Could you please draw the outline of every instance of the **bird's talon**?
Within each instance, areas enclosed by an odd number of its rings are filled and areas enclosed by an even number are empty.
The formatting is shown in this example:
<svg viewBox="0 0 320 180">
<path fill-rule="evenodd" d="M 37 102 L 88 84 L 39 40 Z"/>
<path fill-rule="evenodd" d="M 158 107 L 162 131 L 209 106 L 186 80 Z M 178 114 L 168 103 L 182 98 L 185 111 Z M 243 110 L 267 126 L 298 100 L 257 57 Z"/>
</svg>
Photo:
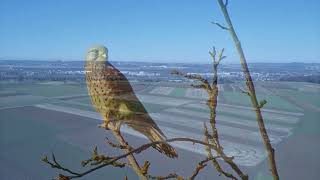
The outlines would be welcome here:
<svg viewBox="0 0 320 180">
<path fill-rule="evenodd" d="M 110 129 L 108 126 L 109 122 L 105 122 L 97 126 L 100 128 L 103 128 L 107 130 L 111 130 Z"/>
</svg>

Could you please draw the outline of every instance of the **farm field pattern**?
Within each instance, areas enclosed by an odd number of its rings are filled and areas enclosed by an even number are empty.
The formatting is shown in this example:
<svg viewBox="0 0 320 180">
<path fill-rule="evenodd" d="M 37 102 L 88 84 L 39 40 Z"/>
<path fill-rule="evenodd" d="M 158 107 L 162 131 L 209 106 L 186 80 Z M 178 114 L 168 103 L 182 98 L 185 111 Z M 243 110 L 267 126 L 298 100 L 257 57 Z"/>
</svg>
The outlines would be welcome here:
<svg viewBox="0 0 320 180">
<path fill-rule="evenodd" d="M 144 85 L 147 88 L 138 88 L 136 92 L 148 111 L 166 135 L 168 138 L 179 137 L 190 137 L 202 140 L 203 136 L 203 121 L 208 123 L 209 115 L 209 111 L 205 104 L 207 96 L 202 90 L 190 88 L 182 88 L 178 86 L 169 87 L 161 84 Z M 217 121 L 217 125 L 220 135 L 222 144 L 227 154 L 235 157 L 235 161 L 242 166 L 251 167 L 257 166 L 265 160 L 266 154 L 260 136 L 254 114 L 250 107 L 248 99 L 245 95 L 240 92 L 240 87 L 243 87 L 243 83 L 236 83 L 232 84 L 223 84 L 219 85 L 220 92 L 219 99 Z M 311 110 L 316 111 L 320 110 L 320 99 L 316 95 L 320 90 L 319 86 L 306 83 L 286 83 L 286 88 L 278 88 L 276 83 L 257 83 L 257 88 L 260 99 L 266 99 L 268 102 L 263 111 L 265 121 L 267 130 L 270 136 L 271 142 L 275 147 L 279 144 L 285 141 L 297 132 L 302 131 L 304 132 L 315 131 L 310 125 L 304 123 L 304 118 L 307 112 L 299 106 L 299 103 L 308 103 Z M 100 115 L 94 111 L 84 85 L 72 83 L 51 83 L 49 82 L 24 85 L 15 84 L 3 85 L 0 86 L 0 112 L 15 108 L 32 107 L 32 108 L 49 110 L 58 113 L 66 113 L 72 115 L 81 116 L 93 120 L 101 120 Z M 180 142 L 171 144 L 176 148 L 202 155 L 206 154 L 205 150 L 200 146 Z M 142 135 L 124 126 L 122 132 L 140 138 L 144 138 Z M 75 147 L 80 146 L 77 142 L 66 142 L 65 143 L 71 144 Z M 9 141 L 2 138 L 2 144 Z M 85 153 L 91 150 L 85 149 Z M 26 112 L 26 116 L 30 115 Z"/>
</svg>

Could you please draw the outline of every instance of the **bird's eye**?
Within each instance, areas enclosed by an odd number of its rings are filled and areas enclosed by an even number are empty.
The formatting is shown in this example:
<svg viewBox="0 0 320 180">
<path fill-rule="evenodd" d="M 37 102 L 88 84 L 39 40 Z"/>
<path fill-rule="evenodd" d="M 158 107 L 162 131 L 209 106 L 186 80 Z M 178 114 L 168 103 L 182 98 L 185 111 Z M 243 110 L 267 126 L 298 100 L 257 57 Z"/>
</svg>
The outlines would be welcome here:
<svg viewBox="0 0 320 180">
<path fill-rule="evenodd" d="M 95 49 L 91 49 L 93 50 L 89 50 L 88 53 L 97 53 L 99 52 Z"/>
<path fill-rule="evenodd" d="M 88 56 L 87 54 L 88 59 L 90 59 L 94 61 L 95 61 L 98 55 L 98 51 L 94 49 L 89 51 L 88 52 Z"/>
</svg>

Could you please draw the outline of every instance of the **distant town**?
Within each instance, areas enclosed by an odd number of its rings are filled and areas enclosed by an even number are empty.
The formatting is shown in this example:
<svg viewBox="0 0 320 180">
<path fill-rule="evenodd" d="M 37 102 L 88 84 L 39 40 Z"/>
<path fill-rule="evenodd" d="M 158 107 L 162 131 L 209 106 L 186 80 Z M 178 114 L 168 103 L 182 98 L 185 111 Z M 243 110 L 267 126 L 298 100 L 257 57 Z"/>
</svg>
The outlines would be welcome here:
<svg viewBox="0 0 320 180">
<path fill-rule="evenodd" d="M 20 60 L 2 60 L 0 63 L 0 81 L 30 81 L 34 80 L 41 81 L 84 81 L 84 61 L 36 61 L 28 60 L 24 61 Z M 160 63 L 138 62 L 128 62 L 112 61 L 111 63 L 118 68 L 132 81 L 148 81 L 157 82 L 161 81 L 174 82 L 189 81 L 185 79 L 170 74 L 173 70 L 177 70 L 192 74 L 193 73 L 208 77 L 212 76 L 212 65 L 208 64 Z M 291 81 L 320 83 L 320 63 L 253 63 L 249 65 L 252 77 L 256 81 Z M 220 67 L 218 72 L 221 83 L 225 83 L 239 81 L 243 80 L 243 74 L 240 64 L 222 64 Z"/>
</svg>

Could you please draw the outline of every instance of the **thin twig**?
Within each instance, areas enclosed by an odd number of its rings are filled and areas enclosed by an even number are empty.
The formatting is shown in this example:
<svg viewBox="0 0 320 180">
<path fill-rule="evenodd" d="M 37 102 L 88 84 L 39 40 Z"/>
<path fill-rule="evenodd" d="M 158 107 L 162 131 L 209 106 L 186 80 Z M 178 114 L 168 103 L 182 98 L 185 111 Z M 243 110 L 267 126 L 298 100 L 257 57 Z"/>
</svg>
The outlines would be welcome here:
<svg viewBox="0 0 320 180">
<path fill-rule="evenodd" d="M 227 7 L 229 2 L 228 0 L 225 0 L 224 6 Z"/>
<path fill-rule="evenodd" d="M 148 177 L 151 179 L 161 180 L 172 179 L 183 180 L 184 178 L 175 173 L 170 173 L 169 175 L 163 176 L 155 176 L 149 175 Z"/>
<path fill-rule="evenodd" d="M 216 25 L 222 29 L 225 30 L 231 30 L 225 26 L 224 26 L 217 22 L 210 22 L 215 25 Z"/>
<path fill-rule="evenodd" d="M 54 153 L 52 153 L 52 158 L 53 162 L 50 162 L 47 157 L 46 155 L 46 157 L 42 159 L 42 161 L 50 165 L 51 165 L 52 168 L 61 169 L 61 170 L 69 173 L 74 175 L 78 175 L 81 173 L 77 173 L 66 168 L 62 167 L 60 163 L 58 163 L 55 157 Z"/>
<path fill-rule="evenodd" d="M 137 161 L 132 153 L 131 153 L 126 156 L 131 166 L 140 178 L 140 180 L 147 180 L 147 177 L 143 174 L 141 169 Z M 132 147 L 129 147 L 127 142 L 125 140 L 120 132 L 121 131 L 113 131 L 113 133 L 116 138 L 120 143 L 121 146 L 127 146 L 127 148 L 123 149 L 124 152 L 129 153 L 131 148 Z"/>
<path fill-rule="evenodd" d="M 242 88 L 239 87 L 239 88 L 241 92 L 242 93 L 247 95 L 248 96 L 252 96 L 249 94 L 251 93 L 247 91 L 242 89 Z"/>
<path fill-rule="evenodd" d="M 207 157 L 206 159 L 199 162 L 196 168 L 190 178 L 187 179 L 192 180 L 196 179 L 195 178 L 199 173 L 199 172 L 207 166 L 207 162 L 217 158 L 218 157 Z"/>
<path fill-rule="evenodd" d="M 93 156 L 89 159 L 81 161 L 82 166 L 84 167 L 88 164 L 90 163 L 91 166 L 96 166 L 105 162 L 107 162 L 113 158 L 103 155 L 99 154 L 98 151 L 97 147 L 96 145 L 93 151 L 92 155 Z M 113 162 L 111 165 L 115 167 L 119 167 L 121 168 L 125 166 L 127 164 L 125 163 L 117 162 Z"/>
<path fill-rule="evenodd" d="M 184 178 L 176 173 L 170 173 L 169 175 L 165 176 L 155 176 L 149 175 L 149 178 L 153 179 L 162 180 L 170 179 L 185 180 L 194 180 L 197 176 L 201 170 L 202 170 L 206 167 L 208 162 L 214 159 L 218 158 L 218 156 L 212 157 L 214 156 L 210 157 L 208 157 L 205 159 L 199 162 L 190 177 Z"/>
<path fill-rule="evenodd" d="M 175 70 L 174 70 L 170 73 L 172 74 L 184 77 L 190 79 L 199 81 L 202 84 L 198 85 L 198 87 L 202 86 L 205 90 L 209 92 L 210 90 L 211 92 L 211 87 L 209 81 L 201 76 L 196 74 L 191 74 L 182 72 Z"/>
<path fill-rule="evenodd" d="M 120 144 L 117 144 L 113 142 L 107 137 L 106 136 L 106 140 L 109 145 L 114 148 L 122 149 L 126 149 L 128 147 Z"/>
<path fill-rule="evenodd" d="M 238 179 L 234 176 L 234 175 L 223 170 L 220 165 L 218 161 L 216 160 L 218 159 L 212 159 L 212 161 L 213 165 L 218 172 L 223 175 L 231 179 L 236 180 Z M 209 135 L 207 127 L 205 123 L 204 124 L 204 142 L 209 143 L 209 141 L 210 135 Z M 210 148 L 206 147 L 206 150 L 208 154 L 207 153 L 208 157 L 208 158 L 212 158 L 213 157 L 212 152 Z"/>
</svg>

